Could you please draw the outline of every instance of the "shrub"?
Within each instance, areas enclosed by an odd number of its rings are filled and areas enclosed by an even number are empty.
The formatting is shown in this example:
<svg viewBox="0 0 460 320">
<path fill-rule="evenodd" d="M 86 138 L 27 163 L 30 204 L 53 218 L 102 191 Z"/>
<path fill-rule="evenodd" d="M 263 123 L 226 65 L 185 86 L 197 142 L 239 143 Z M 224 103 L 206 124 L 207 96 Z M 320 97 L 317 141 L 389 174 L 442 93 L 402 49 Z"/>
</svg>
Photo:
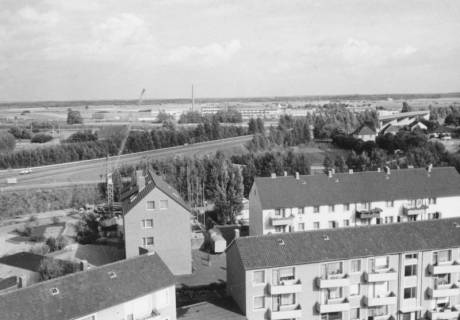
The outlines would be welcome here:
<svg viewBox="0 0 460 320">
<path fill-rule="evenodd" d="M 4 132 L 0 132 L 0 152 L 5 151 L 7 152 L 10 151 L 14 150 L 16 143 L 15 137 L 11 134 L 9 132 L 3 131 Z"/>
<path fill-rule="evenodd" d="M 59 224 L 60 220 L 59 217 L 55 216 L 53 216 L 52 219 L 52 224 L 56 225 Z"/>
<path fill-rule="evenodd" d="M 50 249 L 48 245 L 44 244 L 37 244 L 30 248 L 29 252 L 40 255 L 45 255 L 49 253 L 50 251 Z"/>
<path fill-rule="evenodd" d="M 33 136 L 31 140 L 32 143 L 45 143 L 52 140 L 54 138 L 50 135 L 41 133 L 38 133 Z"/>
<path fill-rule="evenodd" d="M 83 123 L 83 119 L 79 111 L 75 111 L 71 109 L 68 109 L 67 120 L 67 124 L 81 124 Z"/>
</svg>

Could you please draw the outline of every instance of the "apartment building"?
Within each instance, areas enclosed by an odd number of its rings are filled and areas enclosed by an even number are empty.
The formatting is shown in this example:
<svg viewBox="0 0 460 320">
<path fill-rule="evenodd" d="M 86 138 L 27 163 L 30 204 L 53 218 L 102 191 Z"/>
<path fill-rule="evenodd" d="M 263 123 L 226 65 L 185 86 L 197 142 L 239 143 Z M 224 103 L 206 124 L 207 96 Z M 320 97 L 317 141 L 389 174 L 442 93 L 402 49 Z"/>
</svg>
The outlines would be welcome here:
<svg viewBox="0 0 460 320">
<path fill-rule="evenodd" d="M 43 282 L 21 289 L 0 295 L 0 320 L 144 320 L 176 320 L 175 283 L 174 277 L 158 255 L 151 253 L 135 258 L 121 261 Z"/>
<path fill-rule="evenodd" d="M 414 320 L 424 319 L 437 320 L 460 319 L 460 218 L 445 219 L 383 225 L 244 237 L 234 240 L 227 250 L 227 290 L 249 320 L 267 319 L 272 320 L 286 319 L 327 320 Z"/>
<path fill-rule="evenodd" d="M 392 223 L 454 217 L 460 216 L 460 211 L 456 208 L 460 207 L 460 176 L 454 167 L 430 168 L 425 169 L 421 168 L 414 169 L 386 170 L 359 172 L 320 174 L 316 175 L 276 176 L 255 178 L 249 197 L 249 213 L 250 235 L 254 235 L 365 225 Z"/>
<path fill-rule="evenodd" d="M 147 171 L 145 176 L 142 171 L 136 171 L 136 183 L 122 195 L 123 203 L 123 217 L 125 249 L 127 259 L 152 250 L 158 253 L 173 274 L 178 275 L 192 273 L 191 242 L 191 230 L 190 209 L 178 192 L 152 171 Z"/>
</svg>

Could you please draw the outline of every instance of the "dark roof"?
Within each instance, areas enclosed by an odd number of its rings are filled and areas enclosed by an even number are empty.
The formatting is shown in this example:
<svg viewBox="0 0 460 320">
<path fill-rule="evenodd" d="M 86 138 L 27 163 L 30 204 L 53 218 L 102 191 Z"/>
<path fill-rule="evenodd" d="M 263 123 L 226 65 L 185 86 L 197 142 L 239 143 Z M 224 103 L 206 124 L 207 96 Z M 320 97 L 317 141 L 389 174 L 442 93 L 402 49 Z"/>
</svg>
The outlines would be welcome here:
<svg viewBox="0 0 460 320">
<path fill-rule="evenodd" d="M 272 178 L 268 177 L 257 177 L 254 181 L 263 209 L 286 208 L 320 205 L 327 205 L 349 203 L 358 203 L 376 201 L 412 199 L 460 195 L 460 176 L 454 167 L 440 167 L 432 169 L 431 174 L 424 168 L 411 169 L 391 170 L 390 176 L 383 172 L 372 171 L 356 172 L 352 174 L 344 173 L 334 174 L 331 179 L 326 175 L 302 175 L 297 181 L 294 176 Z"/>
<path fill-rule="evenodd" d="M 12 276 L 4 279 L 0 279 L 0 290 L 8 289 L 13 287 L 17 287 L 18 283 L 18 277 L 16 276 Z"/>
<path fill-rule="evenodd" d="M 59 278 L 43 282 L 21 289 L 0 296 L 0 320 L 68 320 L 78 318 L 122 303 L 145 295 L 166 287 L 174 285 L 174 277 L 157 254 L 139 256 L 132 259 L 124 260 L 82 272 L 79 272 Z M 59 294 L 51 295 L 51 288 L 58 288 Z M 107 275 L 111 271 L 115 272 L 116 277 L 112 279 Z"/>
<path fill-rule="evenodd" d="M 375 130 L 372 129 L 368 126 L 365 125 L 363 126 L 355 132 L 355 135 L 374 135 L 376 134 Z"/>
<path fill-rule="evenodd" d="M 43 260 L 55 260 L 59 263 L 64 264 L 68 264 L 74 266 L 74 263 L 62 260 L 56 259 L 28 252 L 22 252 L 6 256 L 0 258 L 0 264 L 3 264 L 18 268 L 19 268 L 35 272 L 38 272 L 41 264 Z"/>
<path fill-rule="evenodd" d="M 150 170 L 148 170 L 145 179 L 145 187 L 139 192 L 137 192 L 137 187 L 133 186 L 133 189 L 125 191 L 123 194 L 128 195 L 132 195 L 137 193 L 136 197 L 132 201 L 128 198 L 123 201 L 123 211 L 125 214 L 129 212 L 129 210 L 139 203 L 147 194 L 155 188 L 155 187 L 159 189 L 183 207 L 190 212 L 192 210 L 181 197 L 178 191 L 165 182 L 162 177 Z"/>
<path fill-rule="evenodd" d="M 188 320 L 245 320 L 246 318 L 241 312 L 234 301 L 230 297 L 222 299 L 207 301 L 183 307 L 177 308 L 177 319 Z"/>
<path fill-rule="evenodd" d="M 249 270 L 254 269 L 306 264 L 328 261 L 344 260 L 354 258 L 385 255 L 411 251 L 424 251 L 460 247 L 460 218 L 444 219 L 358 227 L 320 230 L 304 232 L 297 232 L 260 236 L 242 237 L 231 243 L 230 248 L 235 247 L 238 251 L 245 269 Z M 284 245 L 280 245 L 281 239 Z"/>
</svg>

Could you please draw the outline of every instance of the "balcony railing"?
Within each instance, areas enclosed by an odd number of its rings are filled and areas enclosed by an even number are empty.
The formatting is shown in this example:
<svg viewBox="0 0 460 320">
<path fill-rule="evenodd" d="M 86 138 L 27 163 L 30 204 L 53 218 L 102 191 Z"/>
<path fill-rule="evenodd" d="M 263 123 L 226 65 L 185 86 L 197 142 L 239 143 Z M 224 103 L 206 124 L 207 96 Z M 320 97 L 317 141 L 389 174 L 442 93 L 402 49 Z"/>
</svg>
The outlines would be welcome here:
<svg viewBox="0 0 460 320">
<path fill-rule="evenodd" d="M 445 308 L 437 308 L 428 312 L 428 319 L 433 320 L 456 319 L 460 316 L 460 311 L 458 310 L 454 307 L 447 307 Z"/>
<path fill-rule="evenodd" d="M 369 307 L 380 306 L 389 305 L 393 305 L 397 303 L 397 299 L 396 295 L 392 292 L 382 296 L 373 297 L 369 297 L 365 296 L 364 299 L 364 304 L 368 306 Z"/>
<path fill-rule="evenodd" d="M 422 205 L 420 206 L 413 207 L 407 206 L 403 207 L 403 212 L 404 214 L 409 216 L 425 214 L 428 208 L 428 206 L 426 205 Z"/>
<path fill-rule="evenodd" d="M 275 284 L 269 284 L 269 290 L 270 294 L 274 295 L 281 294 L 293 293 L 297 293 L 302 291 L 302 284 L 300 280 L 285 280 Z"/>
<path fill-rule="evenodd" d="M 340 312 L 346 311 L 350 310 L 350 304 L 348 300 L 343 298 L 338 298 L 340 299 L 330 299 L 325 303 L 317 303 L 316 305 L 316 309 L 319 313 Z"/>
<path fill-rule="evenodd" d="M 272 310 L 271 309 L 270 315 L 270 319 L 273 320 L 288 319 L 297 318 L 301 318 L 302 316 L 302 310 L 301 305 L 297 305 L 295 306 L 280 306 L 280 309 L 276 311 Z"/>
<path fill-rule="evenodd" d="M 378 270 L 371 272 L 367 273 L 364 273 L 364 277 L 367 282 L 375 282 L 392 281 L 397 280 L 397 272 L 393 269 L 386 269 L 384 270 L 378 271 Z"/>
<path fill-rule="evenodd" d="M 271 218 L 271 222 L 272 226 L 276 226 L 291 225 L 293 221 L 294 217 L 291 215 L 287 217 L 276 217 L 276 216 Z"/>
<path fill-rule="evenodd" d="M 441 274 L 452 273 L 460 272 L 460 264 L 457 260 L 452 262 L 448 262 L 435 264 L 430 264 L 428 267 L 428 271 L 433 275 Z"/>
<path fill-rule="evenodd" d="M 321 288 L 342 287 L 349 286 L 350 284 L 350 280 L 347 274 L 335 274 L 333 275 L 329 275 L 324 277 L 320 277 L 316 278 L 316 283 L 317 287 L 321 289 Z"/>
<path fill-rule="evenodd" d="M 432 298 L 445 297 L 455 296 L 460 294 L 460 289 L 457 285 L 453 284 L 448 284 L 450 285 L 437 285 L 436 288 L 428 288 L 427 291 L 428 296 Z"/>
<path fill-rule="evenodd" d="M 375 218 L 380 218 L 380 215 L 382 211 L 382 209 L 378 208 L 374 208 L 372 209 L 356 210 L 356 217 L 359 219 L 363 220 Z"/>
</svg>

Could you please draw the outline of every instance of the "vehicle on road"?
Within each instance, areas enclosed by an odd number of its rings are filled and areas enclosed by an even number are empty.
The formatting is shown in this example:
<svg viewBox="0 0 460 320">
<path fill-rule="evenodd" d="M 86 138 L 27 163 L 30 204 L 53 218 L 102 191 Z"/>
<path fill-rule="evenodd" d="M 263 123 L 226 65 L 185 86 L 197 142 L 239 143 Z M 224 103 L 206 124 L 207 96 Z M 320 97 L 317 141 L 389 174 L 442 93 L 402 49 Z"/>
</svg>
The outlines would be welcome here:
<svg viewBox="0 0 460 320">
<path fill-rule="evenodd" d="M 33 171 L 32 170 L 31 168 L 26 168 L 20 171 L 21 176 L 22 175 L 29 174 Z"/>
</svg>

